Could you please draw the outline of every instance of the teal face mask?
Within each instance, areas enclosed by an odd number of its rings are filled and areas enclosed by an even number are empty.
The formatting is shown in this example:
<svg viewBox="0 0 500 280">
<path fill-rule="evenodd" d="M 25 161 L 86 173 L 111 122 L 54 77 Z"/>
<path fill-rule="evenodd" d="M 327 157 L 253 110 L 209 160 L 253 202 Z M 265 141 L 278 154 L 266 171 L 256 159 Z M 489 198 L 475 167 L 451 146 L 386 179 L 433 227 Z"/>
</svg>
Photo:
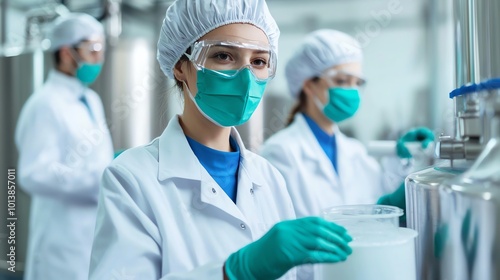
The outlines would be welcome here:
<svg viewBox="0 0 500 280">
<path fill-rule="evenodd" d="M 97 78 L 102 68 L 102 64 L 101 63 L 97 63 L 93 64 L 93 63 L 80 62 L 76 71 L 76 76 L 83 84 L 88 85 L 93 83 Z"/>
<path fill-rule="evenodd" d="M 324 114 L 331 120 L 338 123 L 347 119 L 351 117 L 355 114 L 359 107 L 360 103 L 360 96 L 358 88 L 346 88 L 334 87 L 328 89 L 328 93 L 329 99 L 327 104 L 323 105 L 316 98 L 318 105 L 322 105 L 320 108 L 322 108 Z"/>
<path fill-rule="evenodd" d="M 209 69 L 197 70 L 197 83 L 198 91 L 195 97 L 190 94 L 191 99 L 193 100 L 202 114 L 217 125 L 224 127 L 235 126 L 240 125 L 248 121 L 256 109 L 262 98 L 267 82 L 257 80 L 249 68 L 244 68 L 232 77 L 227 77 Z M 228 70 L 226 71 L 218 71 L 229 74 L 234 74 L 239 70 Z"/>
</svg>

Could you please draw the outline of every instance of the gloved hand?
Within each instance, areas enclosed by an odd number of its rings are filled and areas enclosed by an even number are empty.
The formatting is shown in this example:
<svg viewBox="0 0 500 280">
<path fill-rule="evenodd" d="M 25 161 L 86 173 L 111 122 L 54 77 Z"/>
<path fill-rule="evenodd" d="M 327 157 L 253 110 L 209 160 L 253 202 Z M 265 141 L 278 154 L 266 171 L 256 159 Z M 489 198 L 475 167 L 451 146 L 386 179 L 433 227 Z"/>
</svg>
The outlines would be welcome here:
<svg viewBox="0 0 500 280">
<path fill-rule="evenodd" d="M 416 128 L 411 130 L 406 133 L 400 138 L 398 140 L 396 145 L 396 149 L 397 155 L 401 158 L 411 158 L 412 156 L 408 149 L 405 145 L 406 142 L 421 142 L 421 146 L 425 149 L 430 143 L 434 141 L 434 133 L 429 129 L 425 127 Z"/>
<path fill-rule="evenodd" d="M 118 149 L 120 150 L 115 150 L 114 153 L 114 158 L 116 158 L 122 153 L 126 150 L 124 149 Z"/>
<path fill-rule="evenodd" d="M 258 240 L 246 246 L 229 256 L 225 264 L 225 270 L 226 276 L 230 279 L 276 279 L 282 276 L 290 269 L 301 264 L 316 263 L 333 263 L 343 261 L 350 255 L 352 251 L 348 244 L 352 239 L 343 227 L 318 217 L 308 217 L 299 219 L 280 222 L 272 227 L 265 235 Z"/>
<path fill-rule="evenodd" d="M 383 196 L 378 199 L 377 204 L 382 205 L 386 205 L 399 207 L 400 208 L 404 210 L 403 214 L 400 218 L 400 222 L 404 223 L 405 221 L 406 223 L 406 214 L 405 193 L 405 186 L 404 181 L 393 193 L 387 194 Z"/>
</svg>

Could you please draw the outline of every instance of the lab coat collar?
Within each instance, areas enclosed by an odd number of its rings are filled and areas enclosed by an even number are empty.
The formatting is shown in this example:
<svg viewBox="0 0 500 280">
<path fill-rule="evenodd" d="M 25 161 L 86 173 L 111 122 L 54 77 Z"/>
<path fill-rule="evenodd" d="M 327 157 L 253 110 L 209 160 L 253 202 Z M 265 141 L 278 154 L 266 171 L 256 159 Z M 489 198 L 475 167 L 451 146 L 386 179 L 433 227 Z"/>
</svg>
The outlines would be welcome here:
<svg viewBox="0 0 500 280">
<path fill-rule="evenodd" d="M 67 75 L 55 69 L 52 69 L 49 73 L 48 78 L 47 80 L 53 83 L 63 87 L 66 88 L 68 93 L 78 99 L 79 98 L 83 95 L 87 87 L 83 84 L 75 77 Z"/>
<path fill-rule="evenodd" d="M 171 119 L 159 140 L 159 162 L 158 179 L 163 180 L 173 177 L 194 180 L 204 180 L 207 172 L 198 161 L 197 157 L 191 149 L 179 122 L 179 116 L 177 115 Z M 242 172 L 247 172 L 248 176 L 255 185 L 262 186 L 261 176 L 257 170 L 255 170 L 254 164 L 249 164 L 256 155 L 247 150 L 239 134 L 233 126 L 231 129 L 231 135 L 236 141 L 240 149 L 240 169 L 243 168 Z"/>
<path fill-rule="evenodd" d="M 240 163 L 237 194 L 237 205 L 226 195 L 221 195 L 225 192 L 215 181 L 199 162 L 191 148 L 179 123 L 179 117 L 178 115 L 171 119 L 165 130 L 159 139 L 159 160 L 158 179 L 161 181 L 171 178 L 179 178 L 185 180 L 191 180 L 195 182 L 192 190 L 194 194 L 198 199 L 193 200 L 194 206 L 199 209 L 203 209 L 208 204 L 213 206 L 241 221 L 248 224 L 247 219 L 243 213 L 249 213 L 255 210 L 255 206 L 252 202 L 251 192 L 245 188 L 252 188 L 255 186 L 262 186 L 260 179 L 262 175 L 255 169 L 255 165 L 251 161 L 256 155 L 246 150 L 242 141 L 237 131 L 233 126 L 231 129 L 231 135 L 236 140 L 240 150 Z"/>
</svg>

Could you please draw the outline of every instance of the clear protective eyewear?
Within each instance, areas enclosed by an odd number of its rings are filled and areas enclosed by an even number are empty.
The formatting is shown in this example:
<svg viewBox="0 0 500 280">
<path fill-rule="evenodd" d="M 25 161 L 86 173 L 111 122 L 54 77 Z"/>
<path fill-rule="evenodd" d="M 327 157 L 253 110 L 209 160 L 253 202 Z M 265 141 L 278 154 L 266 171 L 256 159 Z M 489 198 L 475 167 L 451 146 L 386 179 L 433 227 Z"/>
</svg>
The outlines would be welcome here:
<svg viewBox="0 0 500 280">
<path fill-rule="evenodd" d="M 194 43 L 191 49 L 191 54 L 185 54 L 198 70 L 209 69 L 227 77 L 233 77 L 241 70 L 245 68 L 249 68 L 258 80 L 269 80 L 273 78 L 276 72 L 277 60 L 276 54 L 271 50 L 269 45 L 264 45 L 257 43 L 248 43 L 228 41 L 222 41 L 205 40 Z"/>
<path fill-rule="evenodd" d="M 103 54 L 105 50 L 105 45 L 101 42 L 82 41 L 74 46 L 74 48 L 81 50 L 83 52 L 88 56 L 96 56 L 101 57 Z"/>
<path fill-rule="evenodd" d="M 350 72 L 343 70 L 336 70 L 332 69 L 323 73 L 320 77 L 327 81 L 328 85 L 331 87 L 345 87 L 343 88 L 354 87 L 361 88 L 366 84 L 366 80 L 359 74 Z"/>
</svg>

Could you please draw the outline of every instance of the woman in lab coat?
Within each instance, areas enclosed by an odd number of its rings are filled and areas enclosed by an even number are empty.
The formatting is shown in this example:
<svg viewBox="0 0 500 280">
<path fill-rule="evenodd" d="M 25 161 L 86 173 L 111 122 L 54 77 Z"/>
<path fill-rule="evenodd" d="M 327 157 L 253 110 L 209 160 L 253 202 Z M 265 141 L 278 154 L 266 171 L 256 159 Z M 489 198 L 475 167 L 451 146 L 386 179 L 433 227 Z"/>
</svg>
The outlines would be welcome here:
<svg viewBox="0 0 500 280">
<path fill-rule="evenodd" d="M 348 243 L 351 239 L 342 227 L 319 218 L 310 217 L 296 220 L 292 204 L 282 175 L 261 157 L 247 150 L 234 126 L 244 123 L 249 119 L 262 97 L 267 81 L 273 77 L 276 70 L 276 54 L 279 31 L 263 0 L 177 0 L 168 8 L 160 34 L 157 57 L 161 68 L 166 76 L 175 80 L 184 97 L 184 111 L 171 120 L 161 136 L 147 145 L 126 151 L 107 168 L 103 177 L 90 269 L 91 279 L 184 279 L 256 279 L 295 278 L 293 267 L 307 263 L 337 262 L 344 260 L 351 253 Z"/>
<path fill-rule="evenodd" d="M 292 112 L 288 127 L 269 138 L 262 147 L 261 155 L 270 161 L 284 176 L 297 217 L 320 215 L 324 209 L 337 205 L 352 204 L 372 204 L 376 202 L 398 206 L 404 209 L 404 187 L 401 183 L 407 174 L 397 158 L 388 160 L 388 166 L 394 166 L 392 173 L 384 172 L 376 161 L 368 155 L 365 149 L 359 141 L 345 136 L 339 129 L 337 124 L 353 116 L 359 107 L 360 101 L 359 87 L 365 83 L 362 77 L 362 52 L 359 43 L 349 35 L 338 31 L 325 29 L 316 31 L 307 36 L 298 50 L 287 63 L 285 70 L 290 92 L 298 101 Z M 433 133 L 424 127 L 410 131 L 398 141 L 397 150 L 399 157 L 411 157 L 404 143 L 408 141 L 422 141 L 422 145 L 426 147 L 433 139 Z M 383 195 L 396 190 L 393 194 Z"/>
</svg>

